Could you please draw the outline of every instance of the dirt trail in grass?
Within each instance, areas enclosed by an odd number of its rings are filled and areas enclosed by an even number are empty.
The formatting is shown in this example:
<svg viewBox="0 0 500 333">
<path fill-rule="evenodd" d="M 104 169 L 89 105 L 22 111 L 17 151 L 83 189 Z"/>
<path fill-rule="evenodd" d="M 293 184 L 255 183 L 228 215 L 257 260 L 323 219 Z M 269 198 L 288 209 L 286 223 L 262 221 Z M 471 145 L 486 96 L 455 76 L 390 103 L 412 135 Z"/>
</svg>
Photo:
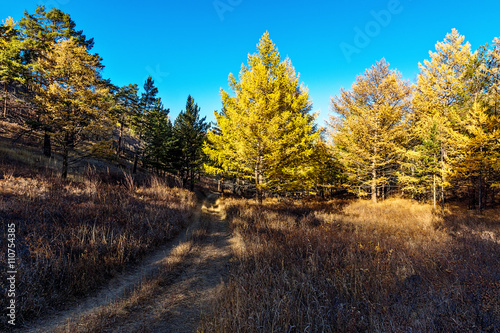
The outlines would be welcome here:
<svg viewBox="0 0 500 333">
<path fill-rule="evenodd" d="M 195 332 L 202 314 L 207 312 L 212 301 L 224 284 L 223 279 L 227 271 L 227 266 L 236 240 L 232 238 L 225 220 L 224 211 L 215 194 L 210 194 L 200 203 L 192 223 L 186 231 L 148 257 L 132 271 L 115 278 L 94 296 L 87 298 L 77 306 L 40 321 L 24 331 L 31 332 Z"/>
</svg>

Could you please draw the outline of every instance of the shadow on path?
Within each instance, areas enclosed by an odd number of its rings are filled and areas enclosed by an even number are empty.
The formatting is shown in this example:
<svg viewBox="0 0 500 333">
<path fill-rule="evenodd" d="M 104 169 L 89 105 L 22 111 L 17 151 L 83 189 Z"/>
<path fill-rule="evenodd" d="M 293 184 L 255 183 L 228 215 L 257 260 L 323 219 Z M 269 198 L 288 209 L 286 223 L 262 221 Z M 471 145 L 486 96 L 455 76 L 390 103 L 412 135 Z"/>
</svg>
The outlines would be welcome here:
<svg viewBox="0 0 500 333">
<path fill-rule="evenodd" d="M 25 332 L 195 332 L 201 317 L 209 308 L 223 286 L 227 275 L 228 263 L 232 256 L 231 237 L 222 202 L 214 192 L 209 194 L 197 193 L 200 203 L 192 223 L 185 232 L 144 260 L 134 271 L 116 277 L 101 291 L 95 296 L 87 298 L 77 306 L 53 317 L 38 322 L 32 328 L 24 329 Z"/>
</svg>

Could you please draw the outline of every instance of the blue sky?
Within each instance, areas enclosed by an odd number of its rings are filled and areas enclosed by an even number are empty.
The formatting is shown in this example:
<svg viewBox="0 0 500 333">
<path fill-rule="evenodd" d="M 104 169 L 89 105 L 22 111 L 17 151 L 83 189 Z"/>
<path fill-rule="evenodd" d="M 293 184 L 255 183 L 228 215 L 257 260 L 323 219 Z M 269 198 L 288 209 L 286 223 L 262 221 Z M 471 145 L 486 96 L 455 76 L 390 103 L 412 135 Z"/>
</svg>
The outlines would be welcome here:
<svg viewBox="0 0 500 333">
<path fill-rule="evenodd" d="M 269 32 L 282 57 L 289 56 L 302 81 L 308 87 L 314 111 L 321 111 L 318 122 L 322 126 L 330 111 L 330 97 L 338 94 L 341 87 L 349 88 L 357 76 L 383 57 L 407 79 L 414 82 L 418 71 L 418 63 L 429 58 L 428 52 L 454 28 L 464 35 L 474 49 L 500 35 L 499 19 L 500 3 L 492 0 L 468 1 L 392 0 L 372 1 L 350 0 L 316 1 L 227 0 L 141 1 L 116 1 L 39 0 L 35 1 L 1 1 L 0 14 L 2 18 L 12 16 L 16 21 L 20 19 L 25 9 L 33 13 L 38 4 L 44 4 L 48 7 L 57 7 L 70 14 L 79 29 L 95 40 L 94 51 L 102 55 L 105 68 L 103 75 L 119 86 L 137 82 L 141 88 L 148 75 L 152 75 L 164 103 L 174 117 L 184 108 L 188 93 L 192 95 L 209 121 L 214 120 L 213 111 L 221 109 L 220 88 L 228 89 L 227 80 L 229 73 L 238 74 L 241 64 L 246 63 L 247 55 L 254 52 L 259 39 L 265 31 Z"/>
</svg>

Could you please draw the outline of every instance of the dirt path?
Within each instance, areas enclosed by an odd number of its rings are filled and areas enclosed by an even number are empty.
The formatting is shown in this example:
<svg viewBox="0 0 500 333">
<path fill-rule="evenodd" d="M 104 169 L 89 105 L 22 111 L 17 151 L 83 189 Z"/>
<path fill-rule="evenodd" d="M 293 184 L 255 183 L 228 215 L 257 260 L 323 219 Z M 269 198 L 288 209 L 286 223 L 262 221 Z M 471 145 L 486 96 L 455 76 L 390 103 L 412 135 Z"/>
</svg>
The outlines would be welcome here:
<svg viewBox="0 0 500 333">
<path fill-rule="evenodd" d="M 225 219 L 224 212 L 216 195 L 211 194 L 200 205 L 192 224 L 187 230 L 167 245 L 161 248 L 147 258 L 133 271 L 115 278 L 95 296 L 82 301 L 79 305 L 35 324 L 24 332 L 179 332 L 195 332 L 201 315 L 209 310 L 210 304 L 224 283 L 223 278 L 227 271 L 227 265 L 232 255 L 232 245 L 235 241 L 231 236 Z"/>
</svg>

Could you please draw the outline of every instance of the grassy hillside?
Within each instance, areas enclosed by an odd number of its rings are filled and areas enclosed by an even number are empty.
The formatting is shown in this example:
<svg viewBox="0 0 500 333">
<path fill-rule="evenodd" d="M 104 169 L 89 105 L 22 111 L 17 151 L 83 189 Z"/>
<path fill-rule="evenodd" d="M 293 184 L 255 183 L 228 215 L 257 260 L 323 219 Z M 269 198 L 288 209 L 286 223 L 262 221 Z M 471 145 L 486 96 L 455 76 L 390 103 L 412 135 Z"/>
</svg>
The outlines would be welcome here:
<svg viewBox="0 0 500 333">
<path fill-rule="evenodd" d="M 64 303 L 92 293 L 103 282 L 124 269 L 127 264 L 140 260 L 144 255 L 173 237 L 185 226 L 195 208 L 195 196 L 189 191 L 169 188 L 160 178 L 150 177 L 139 184 L 118 169 L 111 167 L 98 169 L 89 166 L 83 174 L 73 174 L 67 182 L 60 179 L 57 170 L 51 168 L 50 161 L 31 151 L 27 147 L 16 149 L 9 145 L 2 145 L 0 163 L 0 218 L 3 236 L 7 235 L 7 227 L 14 225 L 17 262 L 16 290 L 17 326 L 27 319 L 43 314 L 49 308 L 57 308 Z M 0 264 L 0 289 L 7 288 L 7 271 L 6 262 L 2 260 Z M 0 249 L 7 250 L 7 237 L 0 237 Z M 6 307 L 7 298 L 2 297 L 2 308 Z M 0 325 L 5 325 L 4 315 Z"/>
</svg>

